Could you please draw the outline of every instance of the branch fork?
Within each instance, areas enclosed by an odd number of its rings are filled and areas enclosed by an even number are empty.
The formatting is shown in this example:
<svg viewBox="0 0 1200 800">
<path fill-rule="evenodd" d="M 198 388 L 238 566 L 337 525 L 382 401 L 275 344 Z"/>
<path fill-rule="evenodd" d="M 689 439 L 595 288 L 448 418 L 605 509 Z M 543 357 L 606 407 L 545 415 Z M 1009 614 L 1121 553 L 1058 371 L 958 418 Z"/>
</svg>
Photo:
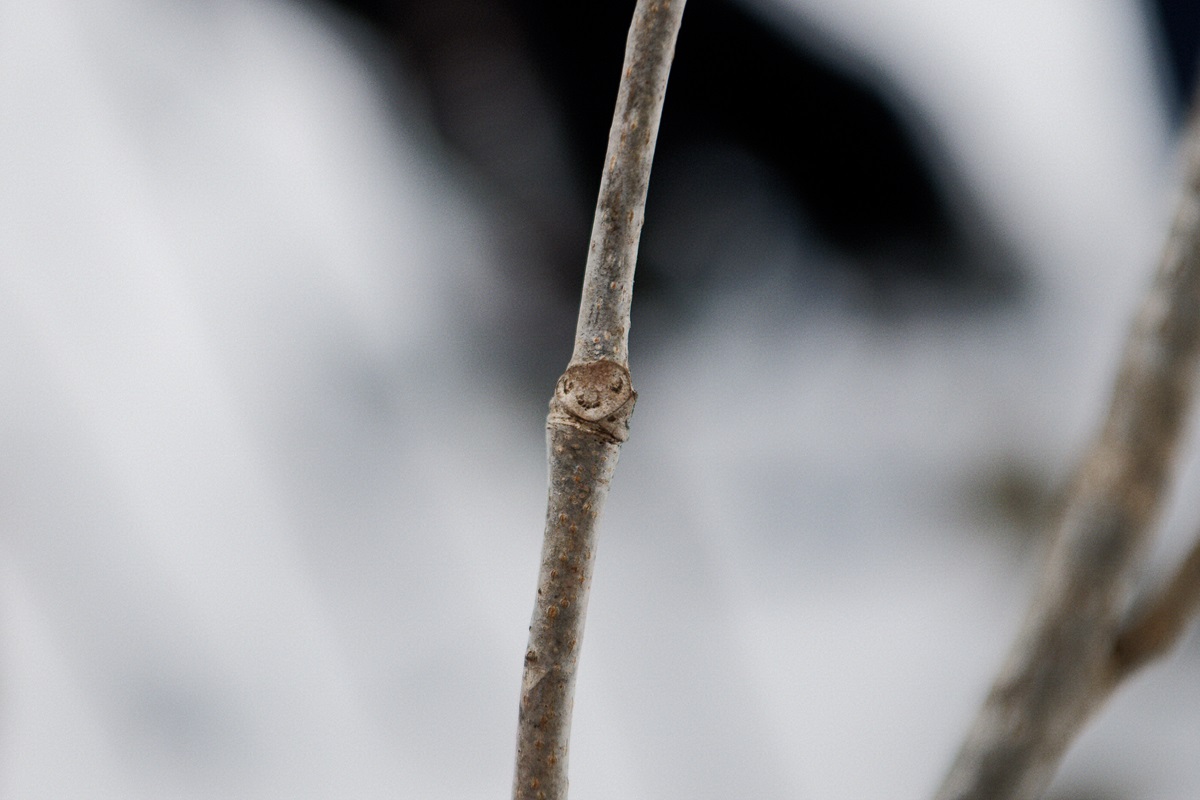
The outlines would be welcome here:
<svg viewBox="0 0 1200 800">
<path fill-rule="evenodd" d="M 1032 800 L 1042 793 L 1072 740 L 1123 679 L 1174 645 L 1200 605 L 1200 539 L 1169 582 L 1130 616 L 1126 612 L 1134 579 L 1148 550 L 1171 477 L 1200 358 L 1200 107 L 1196 107 L 1185 140 L 1185 186 L 1160 265 L 1131 328 L 1106 419 L 1069 492 L 1039 590 L 1022 631 L 937 794 L 935 800 Z"/>
</svg>

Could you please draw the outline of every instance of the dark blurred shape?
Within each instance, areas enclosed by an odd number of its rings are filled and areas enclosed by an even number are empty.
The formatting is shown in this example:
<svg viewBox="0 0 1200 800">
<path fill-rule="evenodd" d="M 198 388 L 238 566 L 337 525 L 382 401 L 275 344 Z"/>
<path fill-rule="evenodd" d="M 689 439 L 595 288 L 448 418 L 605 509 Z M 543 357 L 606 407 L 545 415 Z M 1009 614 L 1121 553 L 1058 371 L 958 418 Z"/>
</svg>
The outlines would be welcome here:
<svg viewBox="0 0 1200 800">
<path fill-rule="evenodd" d="M 820 61 L 734 3 L 703 1 L 689 5 L 685 34 L 679 40 L 661 136 L 660 150 L 669 157 L 685 146 L 711 142 L 736 146 L 768 165 L 799 197 L 816 229 L 835 246 L 852 252 L 878 250 L 903 242 L 932 246 L 951 235 L 951 217 L 910 137 L 879 93 Z M 552 68 L 562 106 L 567 109 L 574 139 L 581 144 L 580 161 L 591 166 L 585 176 L 596 185 L 607 135 L 631 3 L 571 4 L 546 3 L 528 18 L 546 27 L 535 38 L 541 45 L 540 62 Z M 578 43 L 560 33 L 575 30 L 596 31 Z"/>
<path fill-rule="evenodd" d="M 1149 0 L 1149 11 L 1156 17 L 1159 24 L 1166 65 L 1175 95 L 1176 108 L 1181 112 L 1186 108 L 1196 89 L 1197 70 L 1200 66 L 1200 4 L 1193 0 Z"/>
<path fill-rule="evenodd" d="M 906 313 L 1000 306 L 1018 296 L 1022 285 L 1006 249 L 991 231 L 932 135 L 917 129 L 919 116 L 880 75 L 870 83 L 793 35 L 756 17 L 742 4 L 720 0 L 694 0 L 685 16 L 664 113 L 638 272 L 637 336 L 674 328 L 722 282 L 752 282 L 787 271 L 805 303 L 821 303 L 826 288 L 851 289 L 865 312 Z M 526 343 L 511 359 L 529 360 L 540 381 L 557 373 L 571 337 L 592 214 L 633 2 L 567 3 L 538 0 L 330 0 L 372 24 L 390 44 L 423 97 L 445 143 L 482 179 L 484 194 L 501 210 L 504 259 L 528 301 L 513 298 L 509 340 Z M 768 225 L 745 216 L 763 208 L 775 209 Z"/>
</svg>

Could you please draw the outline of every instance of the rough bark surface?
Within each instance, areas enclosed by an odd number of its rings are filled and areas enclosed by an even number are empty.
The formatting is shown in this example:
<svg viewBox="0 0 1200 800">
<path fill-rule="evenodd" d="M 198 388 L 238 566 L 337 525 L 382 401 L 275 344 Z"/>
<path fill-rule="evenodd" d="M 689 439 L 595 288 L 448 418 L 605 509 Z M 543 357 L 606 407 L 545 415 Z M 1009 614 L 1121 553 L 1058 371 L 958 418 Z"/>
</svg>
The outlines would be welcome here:
<svg viewBox="0 0 1200 800">
<path fill-rule="evenodd" d="M 607 360 L 626 365 L 633 276 L 644 215 L 647 190 L 669 71 L 684 6 L 683 0 L 658 2 L 638 1 L 628 39 L 622 76 L 607 149 L 589 249 L 572 363 Z"/>
<path fill-rule="evenodd" d="M 633 278 L 651 167 L 668 76 L 684 5 L 683 0 L 656 2 L 638 1 L 630 31 L 590 244 L 573 356 L 554 392 L 547 421 L 549 496 L 536 602 L 526 652 L 519 713 L 517 755 L 513 793 L 515 800 L 564 800 L 567 796 L 568 749 L 575 680 L 596 547 L 596 526 L 636 400 L 628 367 L 628 337 Z"/>
</svg>

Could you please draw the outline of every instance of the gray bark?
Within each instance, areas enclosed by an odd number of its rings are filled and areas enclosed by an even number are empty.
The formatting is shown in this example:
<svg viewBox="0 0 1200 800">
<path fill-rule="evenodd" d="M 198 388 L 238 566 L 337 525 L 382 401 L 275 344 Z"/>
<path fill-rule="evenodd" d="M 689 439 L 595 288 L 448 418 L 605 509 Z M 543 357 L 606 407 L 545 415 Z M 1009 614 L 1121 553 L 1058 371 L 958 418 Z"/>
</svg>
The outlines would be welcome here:
<svg viewBox="0 0 1200 800">
<path fill-rule="evenodd" d="M 517 754 L 513 793 L 515 800 L 564 800 L 567 796 L 568 747 L 575 681 L 596 546 L 596 526 L 636 400 L 628 367 L 628 337 L 633 278 L 651 167 L 668 76 L 685 0 L 654 2 L 639 0 L 628 36 L 624 66 L 609 140 L 589 251 L 573 356 L 554 392 L 547 421 L 549 498 L 536 601 L 526 653 L 519 714 Z"/>
</svg>

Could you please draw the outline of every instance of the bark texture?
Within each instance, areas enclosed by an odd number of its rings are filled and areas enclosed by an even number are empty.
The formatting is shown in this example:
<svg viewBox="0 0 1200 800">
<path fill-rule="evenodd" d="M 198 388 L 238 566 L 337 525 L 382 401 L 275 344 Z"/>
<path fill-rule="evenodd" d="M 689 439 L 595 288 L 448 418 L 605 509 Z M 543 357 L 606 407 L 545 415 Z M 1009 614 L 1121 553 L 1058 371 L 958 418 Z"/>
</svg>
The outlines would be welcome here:
<svg viewBox="0 0 1200 800">
<path fill-rule="evenodd" d="M 1031 800 L 1042 794 L 1065 750 L 1084 723 L 1135 663 L 1143 663 L 1155 651 L 1146 624 L 1135 623 L 1123 633 L 1121 625 L 1132 585 L 1163 500 L 1192 391 L 1200 333 L 1200 127 L 1194 112 L 1185 141 L 1186 185 L 1156 277 L 1137 314 L 1125 350 L 1105 423 L 1077 472 L 1034 603 L 1016 643 L 936 797 L 940 800 Z M 1175 620 L 1195 609 L 1194 588 L 1164 591 L 1165 615 Z M 1196 567 L 1183 567 L 1177 580 L 1183 586 L 1196 579 Z"/>
<path fill-rule="evenodd" d="M 644 215 L 647 190 L 669 71 L 684 6 L 684 0 L 657 2 L 638 0 L 628 38 L 621 82 L 610 133 L 589 249 L 572 363 L 607 360 L 626 365 L 628 361 L 628 332 L 634 270 Z"/>
<path fill-rule="evenodd" d="M 567 796 L 568 749 L 575 680 L 596 547 L 596 526 L 636 400 L 628 367 L 628 336 L 633 277 L 658 126 L 684 3 L 638 1 L 630 31 L 590 244 L 573 356 L 555 389 L 547 422 L 549 497 L 536 600 L 525 659 L 519 715 L 517 753 L 513 793 L 515 800 L 564 800 Z"/>
</svg>

